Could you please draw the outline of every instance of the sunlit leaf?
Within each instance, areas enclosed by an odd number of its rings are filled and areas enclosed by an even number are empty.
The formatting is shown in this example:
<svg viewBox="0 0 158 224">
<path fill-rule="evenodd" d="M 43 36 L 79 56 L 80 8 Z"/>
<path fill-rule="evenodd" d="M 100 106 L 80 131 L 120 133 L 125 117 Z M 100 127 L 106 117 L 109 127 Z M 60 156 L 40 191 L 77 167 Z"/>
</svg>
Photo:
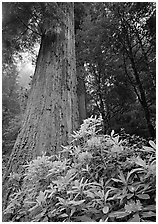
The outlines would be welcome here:
<svg viewBox="0 0 158 224">
<path fill-rule="evenodd" d="M 152 141 L 150 139 L 149 143 L 156 151 L 156 144 Z"/>
<path fill-rule="evenodd" d="M 42 204 L 40 203 L 45 202 L 46 196 L 45 198 L 45 193 L 41 191 L 40 191 L 39 195 L 36 199 L 39 204 Z"/>
<path fill-rule="evenodd" d="M 147 194 L 137 194 L 137 197 L 140 199 L 147 199 L 145 200 L 150 199 L 150 196 Z"/>
<path fill-rule="evenodd" d="M 68 214 L 65 213 L 60 215 L 58 216 L 64 218 L 68 217 Z"/>
<path fill-rule="evenodd" d="M 144 212 L 142 213 L 142 217 L 145 218 L 156 216 L 156 213 L 151 211 L 147 211 L 149 212 Z"/>
<path fill-rule="evenodd" d="M 132 192 L 136 191 L 135 190 L 135 187 L 130 185 L 129 187 L 128 185 L 128 189 Z"/>
<path fill-rule="evenodd" d="M 105 194 L 104 198 L 105 202 L 106 202 L 106 201 L 111 190 L 112 189 L 108 190 Z"/>
<path fill-rule="evenodd" d="M 113 153 L 121 153 L 123 150 L 122 146 L 115 145 L 109 150 Z"/>
<path fill-rule="evenodd" d="M 149 205 L 145 207 L 144 206 L 143 211 L 146 211 L 148 210 L 151 211 L 149 210 L 156 211 L 156 205 Z"/>
<path fill-rule="evenodd" d="M 126 180 L 124 175 L 123 172 L 120 171 L 120 172 L 119 176 L 123 183 L 126 183 Z"/>
<path fill-rule="evenodd" d="M 114 134 L 114 130 L 112 130 L 111 133 L 111 138 Z"/>
<path fill-rule="evenodd" d="M 133 213 L 131 212 L 136 212 L 142 210 L 142 205 L 138 199 L 137 202 L 133 201 L 127 202 L 127 203 L 124 208 L 125 208 L 126 212 Z"/>
<path fill-rule="evenodd" d="M 75 213 L 76 209 L 76 207 L 73 207 L 71 210 L 70 216 L 71 216 Z"/>
<path fill-rule="evenodd" d="M 151 147 L 143 146 L 143 149 L 147 152 L 155 152 L 155 150 Z M 142 151 L 143 151 L 143 150 L 142 149 Z"/>
<path fill-rule="evenodd" d="M 87 191 L 85 192 L 87 196 L 91 198 L 95 198 L 95 194 L 89 191 Z"/>
<path fill-rule="evenodd" d="M 112 179 L 114 182 L 118 182 L 122 183 L 122 180 L 116 178 L 112 178 Z"/>
<path fill-rule="evenodd" d="M 69 204 L 73 204 L 75 206 L 83 204 L 85 201 L 86 200 L 75 201 L 71 200 L 73 201 L 69 201 Z"/>
<path fill-rule="evenodd" d="M 139 157 L 135 158 L 135 161 L 134 162 L 138 165 L 144 167 L 142 168 L 146 168 L 146 164 L 145 160 L 143 160 Z"/>
</svg>

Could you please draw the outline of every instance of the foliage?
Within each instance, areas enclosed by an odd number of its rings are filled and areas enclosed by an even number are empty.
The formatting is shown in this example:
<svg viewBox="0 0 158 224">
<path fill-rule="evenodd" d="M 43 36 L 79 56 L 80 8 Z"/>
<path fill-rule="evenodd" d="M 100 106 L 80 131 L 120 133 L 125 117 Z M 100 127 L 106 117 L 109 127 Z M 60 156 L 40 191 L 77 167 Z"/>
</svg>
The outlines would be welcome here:
<svg viewBox="0 0 158 224">
<path fill-rule="evenodd" d="M 155 3 L 90 3 L 86 8 L 86 14 L 76 36 L 76 52 L 78 64 L 82 65 L 85 71 L 86 76 L 85 77 L 88 99 L 88 111 L 89 115 L 93 114 L 101 114 L 103 119 L 105 132 L 107 133 L 113 129 L 118 130 L 123 127 L 129 133 L 137 133 L 145 137 L 154 135 L 155 119 L 155 80 L 156 76 L 155 69 L 155 21 Z M 133 114 L 142 115 L 138 123 Z M 124 120 L 128 117 L 132 118 L 130 124 Z M 139 132 L 142 128 L 143 126 L 143 133 Z M 137 123 L 136 126 L 132 124 Z"/>
<path fill-rule="evenodd" d="M 21 127 L 23 115 L 26 106 L 27 96 L 28 90 L 21 88 L 19 82 L 18 83 L 19 74 L 17 70 L 16 64 L 13 63 L 13 64 L 6 65 L 8 64 L 3 64 L 2 83 L 3 88 L 2 89 L 2 145 L 3 165 L 5 169 L 5 167 L 10 155 L 16 139 Z"/>
<path fill-rule="evenodd" d="M 3 66 L 2 81 L 3 88 L 2 91 L 2 123 L 3 131 L 2 135 L 3 143 L 3 154 L 10 154 L 10 153 L 20 127 L 20 119 L 21 121 L 20 112 L 19 93 L 19 86 L 17 81 L 18 77 L 18 73 L 14 64 L 10 65 L 7 65 Z"/>
<path fill-rule="evenodd" d="M 84 121 L 79 131 L 75 132 L 72 136 L 72 142 L 67 146 L 63 146 L 59 155 L 54 155 L 50 157 L 43 155 L 25 165 L 25 176 L 20 176 L 14 173 L 9 177 L 15 192 L 12 196 L 8 206 L 3 213 L 8 217 L 8 221 L 21 221 L 52 222 L 59 221 L 63 222 L 67 221 L 71 222 L 76 221 L 83 222 L 100 221 L 104 221 L 108 222 L 112 221 L 155 221 L 155 181 L 156 158 L 155 153 L 156 147 L 154 141 L 149 141 L 149 146 L 142 146 L 145 140 L 136 137 L 126 136 L 121 133 L 123 141 L 113 130 L 110 135 L 101 135 L 100 130 L 102 122 L 101 118 L 92 117 Z"/>
<path fill-rule="evenodd" d="M 29 52 L 34 55 L 34 47 L 37 42 L 39 42 L 39 27 L 38 27 L 40 20 L 40 4 L 30 3 L 24 2 L 26 3 L 16 2 L 13 3 L 9 2 L 3 2 L 2 6 L 3 18 L 2 24 L 3 30 L 2 40 L 3 46 L 3 63 L 7 63 L 7 64 L 15 62 L 17 57 L 22 58 L 21 52 Z"/>
</svg>

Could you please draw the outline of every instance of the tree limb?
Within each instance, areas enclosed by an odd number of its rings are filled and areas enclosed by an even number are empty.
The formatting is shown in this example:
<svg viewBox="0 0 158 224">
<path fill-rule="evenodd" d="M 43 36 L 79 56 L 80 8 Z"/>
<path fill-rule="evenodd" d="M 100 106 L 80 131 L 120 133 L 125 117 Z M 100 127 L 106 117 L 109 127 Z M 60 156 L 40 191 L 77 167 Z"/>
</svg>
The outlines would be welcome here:
<svg viewBox="0 0 158 224">
<path fill-rule="evenodd" d="M 34 33 L 40 36 L 42 36 L 42 35 L 31 28 L 23 22 L 19 16 L 17 16 L 17 17 L 22 24 L 28 29 L 32 31 Z"/>
</svg>

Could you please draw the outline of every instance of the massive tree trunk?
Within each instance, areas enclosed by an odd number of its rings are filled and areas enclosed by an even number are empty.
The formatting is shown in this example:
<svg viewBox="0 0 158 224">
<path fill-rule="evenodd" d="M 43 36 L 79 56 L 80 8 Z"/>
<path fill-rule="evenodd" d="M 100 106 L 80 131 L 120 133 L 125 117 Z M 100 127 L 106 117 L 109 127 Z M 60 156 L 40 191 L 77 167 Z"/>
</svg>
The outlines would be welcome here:
<svg viewBox="0 0 158 224">
<path fill-rule="evenodd" d="M 61 3 L 63 16 L 54 28 L 53 20 L 47 18 L 43 23 L 44 33 L 41 40 L 41 44 L 31 90 L 28 100 L 22 127 L 17 139 L 10 158 L 6 172 L 4 176 L 4 181 L 10 172 L 15 172 L 22 173 L 24 168 L 22 166 L 32 159 L 45 152 L 50 155 L 55 154 L 60 151 L 61 145 L 67 145 L 71 133 L 78 128 L 79 122 L 77 95 L 77 81 L 76 74 L 75 51 L 74 20 L 73 7 L 73 3 Z"/>
</svg>

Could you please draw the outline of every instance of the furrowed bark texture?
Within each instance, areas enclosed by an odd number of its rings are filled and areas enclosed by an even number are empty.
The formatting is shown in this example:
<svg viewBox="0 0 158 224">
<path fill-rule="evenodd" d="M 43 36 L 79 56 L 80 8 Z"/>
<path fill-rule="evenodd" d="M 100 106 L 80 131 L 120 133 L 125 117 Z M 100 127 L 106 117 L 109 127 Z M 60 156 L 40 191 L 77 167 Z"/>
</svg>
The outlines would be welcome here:
<svg viewBox="0 0 158 224">
<path fill-rule="evenodd" d="M 60 18 L 60 24 L 57 23 L 55 27 L 52 21 L 47 19 L 44 23 L 45 33 L 41 40 L 41 44 L 31 90 L 28 100 L 23 123 L 21 131 L 18 137 L 13 150 L 8 166 L 7 174 L 11 172 L 22 172 L 22 165 L 45 152 L 49 155 L 55 154 L 60 151 L 61 145 L 65 145 L 68 143 L 70 134 L 78 128 L 79 122 L 77 95 L 76 62 L 75 64 L 75 47 L 74 24 L 73 3 L 62 3 L 61 6 L 65 16 Z"/>
</svg>

